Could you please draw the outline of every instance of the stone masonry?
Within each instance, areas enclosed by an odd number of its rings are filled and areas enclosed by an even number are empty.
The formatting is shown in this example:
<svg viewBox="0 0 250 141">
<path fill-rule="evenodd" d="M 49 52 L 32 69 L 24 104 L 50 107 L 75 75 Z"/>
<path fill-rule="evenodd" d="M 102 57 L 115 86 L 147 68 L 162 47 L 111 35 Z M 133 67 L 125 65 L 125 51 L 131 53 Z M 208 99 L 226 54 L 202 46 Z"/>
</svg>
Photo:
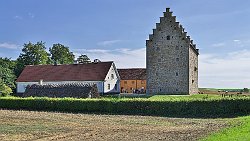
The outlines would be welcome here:
<svg viewBox="0 0 250 141">
<path fill-rule="evenodd" d="M 156 29 L 153 29 L 153 34 L 149 34 L 149 40 L 146 40 L 146 56 L 147 78 L 147 93 L 150 94 L 198 94 L 198 59 L 199 51 L 196 46 L 184 30 L 184 28 L 176 20 L 176 16 L 174 16 L 168 7 L 164 13 L 164 17 L 160 17 L 160 23 L 156 23 Z"/>
</svg>

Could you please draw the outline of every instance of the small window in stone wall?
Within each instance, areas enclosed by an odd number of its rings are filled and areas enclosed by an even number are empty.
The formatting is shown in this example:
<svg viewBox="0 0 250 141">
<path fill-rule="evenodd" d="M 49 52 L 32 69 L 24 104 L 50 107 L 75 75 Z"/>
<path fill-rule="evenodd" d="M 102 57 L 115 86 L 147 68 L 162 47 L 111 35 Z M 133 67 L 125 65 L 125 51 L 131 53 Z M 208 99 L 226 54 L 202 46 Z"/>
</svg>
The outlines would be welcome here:
<svg viewBox="0 0 250 141">
<path fill-rule="evenodd" d="M 110 84 L 108 84 L 108 90 L 110 90 Z"/>
<path fill-rule="evenodd" d="M 176 61 L 179 61 L 179 58 L 176 58 Z"/>
<path fill-rule="evenodd" d="M 177 77 L 179 75 L 177 71 L 176 74 Z"/>
<path fill-rule="evenodd" d="M 199 69 L 196 67 L 194 67 L 194 71 L 197 71 Z"/>
<path fill-rule="evenodd" d="M 170 36 L 168 34 L 167 39 L 168 40 L 170 40 Z"/>
<path fill-rule="evenodd" d="M 175 90 L 178 91 L 178 89 Z"/>
<path fill-rule="evenodd" d="M 158 47 L 157 46 L 156 51 L 160 51 L 160 48 Z"/>
<path fill-rule="evenodd" d="M 192 80 L 192 83 L 194 83 L 194 80 Z"/>
<path fill-rule="evenodd" d="M 111 79 L 114 79 L 114 74 L 111 74 Z"/>
</svg>

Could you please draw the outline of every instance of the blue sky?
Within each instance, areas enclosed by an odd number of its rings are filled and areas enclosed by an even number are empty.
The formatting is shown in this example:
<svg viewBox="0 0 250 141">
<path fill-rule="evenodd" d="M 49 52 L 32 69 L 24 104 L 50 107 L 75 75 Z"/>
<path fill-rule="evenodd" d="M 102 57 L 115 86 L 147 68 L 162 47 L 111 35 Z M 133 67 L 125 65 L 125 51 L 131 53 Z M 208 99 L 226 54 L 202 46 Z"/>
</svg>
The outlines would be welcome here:
<svg viewBox="0 0 250 141">
<path fill-rule="evenodd" d="M 183 1 L 169 0 L 52 0 L 0 0 L 0 56 L 16 59 L 20 53 L 23 44 L 29 42 L 45 41 L 47 48 L 51 47 L 53 43 L 61 43 L 69 47 L 77 57 L 80 54 L 86 54 L 92 59 L 98 58 L 103 61 L 114 60 L 118 68 L 145 67 L 145 40 L 155 27 L 155 23 L 159 21 L 159 17 L 163 15 L 166 7 L 170 7 L 179 22 L 183 25 L 185 29 L 200 49 L 199 64 L 199 87 L 235 88 L 250 87 L 250 77 L 249 73 L 250 67 L 250 15 L 249 0 L 234 1 L 232 0 L 212 0 L 208 1 L 194 0 Z"/>
</svg>

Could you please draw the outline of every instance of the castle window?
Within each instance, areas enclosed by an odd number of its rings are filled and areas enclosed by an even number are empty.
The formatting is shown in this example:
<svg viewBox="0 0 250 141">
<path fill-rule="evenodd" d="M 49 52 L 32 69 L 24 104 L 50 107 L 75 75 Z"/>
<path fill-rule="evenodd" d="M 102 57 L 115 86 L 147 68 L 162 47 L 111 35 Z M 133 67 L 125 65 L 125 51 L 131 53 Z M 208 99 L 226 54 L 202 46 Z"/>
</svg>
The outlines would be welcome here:
<svg viewBox="0 0 250 141">
<path fill-rule="evenodd" d="M 110 84 L 108 84 L 108 90 L 110 90 Z"/>
<path fill-rule="evenodd" d="M 179 75 L 177 71 L 176 74 L 177 77 Z"/>
<path fill-rule="evenodd" d="M 194 71 L 197 71 L 199 69 L 196 67 L 194 67 Z"/>
<path fill-rule="evenodd" d="M 176 58 L 176 61 L 179 61 L 179 58 Z"/>
<path fill-rule="evenodd" d="M 114 74 L 111 74 L 111 79 L 114 79 Z"/>
<path fill-rule="evenodd" d="M 192 80 L 192 83 L 194 83 L 194 80 Z"/>
<path fill-rule="evenodd" d="M 183 40 L 185 40 L 184 36 L 182 39 Z"/>
<path fill-rule="evenodd" d="M 167 39 L 168 40 L 170 40 L 170 36 L 168 34 Z"/>
<path fill-rule="evenodd" d="M 175 90 L 178 91 L 178 89 Z"/>
</svg>

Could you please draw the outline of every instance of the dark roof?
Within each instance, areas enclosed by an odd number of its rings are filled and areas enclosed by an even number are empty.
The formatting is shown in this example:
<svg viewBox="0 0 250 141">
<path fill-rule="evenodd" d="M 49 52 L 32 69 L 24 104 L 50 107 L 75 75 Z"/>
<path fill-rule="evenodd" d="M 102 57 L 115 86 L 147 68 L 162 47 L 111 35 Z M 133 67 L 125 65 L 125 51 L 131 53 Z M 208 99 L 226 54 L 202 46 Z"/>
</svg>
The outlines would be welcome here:
<svg viewBox="0 0 250 141">
<path fill-rule="evenodd" d="M 121 80 L 146 80 L 146 69 L 144 68 L 132 68 L 130 69 L 118 69 L 118 70 Z"/>
<path fill-rule="evenodd" d="M 39 82 L 39 80 L 48 81 L 103 81 L 105 78 L 113 62 L 98 62 L 100 63 L 80 64 L 59 65 L 44 65 L 26 66 L 19 77 L 18 76 L 17 82 Z"/>
</svg>

